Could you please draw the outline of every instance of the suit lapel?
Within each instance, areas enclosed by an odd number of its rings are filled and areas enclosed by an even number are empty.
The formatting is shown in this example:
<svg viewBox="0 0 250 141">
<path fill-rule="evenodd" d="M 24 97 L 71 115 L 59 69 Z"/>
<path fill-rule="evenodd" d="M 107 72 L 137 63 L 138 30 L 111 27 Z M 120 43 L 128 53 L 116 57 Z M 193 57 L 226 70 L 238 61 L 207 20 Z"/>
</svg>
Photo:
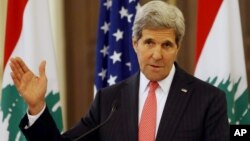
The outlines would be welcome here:
<svg viewBox="0 0 250 141">
<path fill-rule="evenodd" d="M 128 138 L 124 140 L 135 141 L 139 140 L 138 139 L 138 97 L 139 77 L 139 73 L 138 73 L 134 75 L 134 76 L 127 80 L 126 85 L 122 88 L 121 93 L 122 93 L 121 97 L 122 101 L 121 102 L 122 110 L 124 110 L 124 114 L 122 118 L 124 119 L 124 123 L 123 125 L 125 138 L 127 137 Z"/>
<path fill-rule="evenodd" d="M 176 72 L 172 83 L 170 89 L 169 93 L 164 109 L 161 119 L 158 131 L 156 140 L 158 141 L 163 139 L 166 140 L 172 140 L 172 138 L 178 125 L 179 121 L 183 114 L 188 102 L 190 97 L 191 97 L 191 92 L 192 88 L 188 85 L 191 81 L 190 77 L 176 65 Z"/>
</svg>

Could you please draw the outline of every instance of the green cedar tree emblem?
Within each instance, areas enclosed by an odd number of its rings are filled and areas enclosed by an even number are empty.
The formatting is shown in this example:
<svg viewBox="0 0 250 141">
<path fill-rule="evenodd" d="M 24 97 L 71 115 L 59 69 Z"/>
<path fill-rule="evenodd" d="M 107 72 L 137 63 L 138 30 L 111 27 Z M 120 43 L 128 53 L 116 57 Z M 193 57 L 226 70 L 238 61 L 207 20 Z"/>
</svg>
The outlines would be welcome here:
<svg viewBox="0 0 250 141">
<path fill-rule="evenodd" d="M 24 136 L 22 134 L 19 128 L 19 123 L 22 117 L 23 117 L 27 110 L 27 106 L 21 97 L 18 93 L 15 86 L 13 85 L 8 85 L 3 89 L 2 98 L 1 104 L 0 115 L 0 126 L 0 133 L 4 134 L 4 136 L 8 136 L 8 141 L 14 141 L 19 138 L 19 141 L 24 141 L 26 140 Z M 62 120 L 62 111 L 59 102 L 59 93 L 55 93 L 51 92 L 47 95 L 46 99 L 46 103 L 56 123 L 59 130 L 62 131 L 63 127 Z M 3 138 L 1 134 L 1 136 L 1 141 Z"/>
<path fill-rule="evenodd" d="M 217 87 L 224 91 L 226 93 L 227 105 L 227 110 L 229 123 L 232 124 L 238 125 L 241 124 L 250 124 L 250 107 L 248 95 L 249 94 L 247 88 L 245 90 L 240 96 L 239 98 L 235 100 L 235 96 L 239 86 L 241 79 L 240 77 L 237 82 L 232 82 L 230 79 L 230 75 L 226 81 L 222 80 Z M 208 78 L 207 82 L 208 82 L 213 85 L 218 81 L 218 77 L 214 77 L 216 78 Z"/>
</svg>

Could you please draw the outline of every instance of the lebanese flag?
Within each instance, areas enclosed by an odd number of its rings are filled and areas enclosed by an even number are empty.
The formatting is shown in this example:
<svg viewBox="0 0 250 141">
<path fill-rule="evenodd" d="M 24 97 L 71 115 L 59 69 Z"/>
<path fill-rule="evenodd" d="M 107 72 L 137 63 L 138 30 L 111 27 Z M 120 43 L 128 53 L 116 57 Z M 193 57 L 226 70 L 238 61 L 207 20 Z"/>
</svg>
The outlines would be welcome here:
<svg viewBox="0 0 250 141">
<path fill-rule="evenodd" d="M 63 127 L 62 122 L 62 117 L 59 94 L 58 83 L 56 68 L 56 64 L 52 36 L 49 13 L 49 9 L 48 0 L 8 0 L 6 32 L 4 54 L 4 63 L 3 82 L 1 99 L 0 104 L 0 129 L 1 141 L 18 141 L 25 140 L 18 126 L 21 119 L 27 111 L 27 107 L 23 100 L 19 95 L 14 85 L 10 75 L 11 70 L 9 64 L 9 60 L 13 57 L 20 56 L 27 64 L 29 68 L 37 74 L 39 74 L 38 66 L 42 60 L 46 60 L 46 72 L 48 80 L 48 86 L 46 96 L 46 101 L 47 105 L 51 112 L 53 117 L 57 124 L 58 127 L 61 132 Z"/>
<path fill-rule="evenodd" d="M 221 89 L 226 93 L 228 108 L 228 115 L 230 124 L 250 124 L 250 107 L 248 99 L 249 92 L 248 91 L 247 81 L 244 52 L 242 34 L 238 0 L 199 0 L 198 3 L 197 41 L 196 56 L 196 63 L 195 76 L 203 80 L 208 82 L 217 87 Z"/>
</svg>

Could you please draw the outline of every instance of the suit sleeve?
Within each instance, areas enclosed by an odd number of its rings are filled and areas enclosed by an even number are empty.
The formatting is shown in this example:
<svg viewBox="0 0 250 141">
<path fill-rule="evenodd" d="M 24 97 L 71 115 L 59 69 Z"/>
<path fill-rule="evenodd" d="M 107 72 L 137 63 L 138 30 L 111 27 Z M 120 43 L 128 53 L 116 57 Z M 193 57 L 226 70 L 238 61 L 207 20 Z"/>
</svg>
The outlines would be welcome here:
<svg viewBox="0 0 250 141">
<path fill-rule="evenodd" d="M 220 93 L 216 93 L 212 100 L 211 100 L 209 108 L 207 113 L 205 125 L 205 141 L 229 141 L 229 126 L 227 114 L 227 105 L 226 100 L 225 93 L 221 91 L 218 92 Z"/>
<path fill-rule="evenodd" d="M 26 114 L 23 119 L 21 121 L 19 126 L 21 130 L 25 136 L 28 141 L 63 141 L 63 139 L 61 138 L 59 130 L 58 130 L 54 121 L 49 112 L 48 108 L 46 107 L 45 111 L 42 114 L 32 126 L 27 129 L 25 128 L 28 123 L 28 118 Z M 66 138 L 65 141 L 67 141 Z"/>
<path fill-rule="evenodd" d="M 85 117 L 81 118 L 81 120 L 72 128 L 61 135 L 61 134 L 57 128 L 55 123 L 47 107 L 40 117 L 39 117 L 33 125 L 27 129 L 25 128 L 28 123 L 28 118 L 26 114 L 21 121 L 19 126 L 21 130 L 25 136 L 28 141 L 70 141 L 78 137 L 91 129 L 99 124 L 99 101 L 100 97 L 97 93 L 96 97 L 89 110 Z M 93 132 L 93 133 L 84 138 L 78 141 L 90 141 L 97 140 L 98 138 L 97 132 Z"/>
</svg>

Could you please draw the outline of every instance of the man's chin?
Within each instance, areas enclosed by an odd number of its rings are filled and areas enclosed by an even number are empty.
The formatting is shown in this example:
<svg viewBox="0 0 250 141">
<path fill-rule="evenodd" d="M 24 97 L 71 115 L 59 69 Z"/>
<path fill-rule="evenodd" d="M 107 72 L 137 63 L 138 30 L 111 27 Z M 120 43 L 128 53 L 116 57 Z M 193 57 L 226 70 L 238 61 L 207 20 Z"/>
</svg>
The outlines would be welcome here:
<svg viewBox="0 0 250 141">
<path fill-rule="evenodd" d="M 147 75 L 146 73 L 145 75 L 147 78 L 148 79 L 151 81 L 160 81 L 166 78 L 166 76 L 164 75 L 160 75 L 160 73 L 151 73 Z"/>
</svg>

